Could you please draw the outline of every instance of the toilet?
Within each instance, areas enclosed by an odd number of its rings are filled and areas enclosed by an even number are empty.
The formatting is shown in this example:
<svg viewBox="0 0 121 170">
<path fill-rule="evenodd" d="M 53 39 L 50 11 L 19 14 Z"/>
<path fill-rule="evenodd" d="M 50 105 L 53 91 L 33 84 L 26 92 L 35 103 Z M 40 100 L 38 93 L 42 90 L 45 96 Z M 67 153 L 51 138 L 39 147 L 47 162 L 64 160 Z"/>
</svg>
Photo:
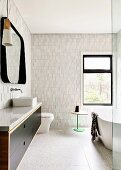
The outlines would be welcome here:
<svg viewBox="0 0 121 170">
<path fill-rule="evenodd" d="M 49 131 L 50 126 L 52 122 L 54 119 L 54 115 L 51 113 L 41 113 L 41 124 L 38 130 L 38 133 L 48 133 Z"/>
</svg>

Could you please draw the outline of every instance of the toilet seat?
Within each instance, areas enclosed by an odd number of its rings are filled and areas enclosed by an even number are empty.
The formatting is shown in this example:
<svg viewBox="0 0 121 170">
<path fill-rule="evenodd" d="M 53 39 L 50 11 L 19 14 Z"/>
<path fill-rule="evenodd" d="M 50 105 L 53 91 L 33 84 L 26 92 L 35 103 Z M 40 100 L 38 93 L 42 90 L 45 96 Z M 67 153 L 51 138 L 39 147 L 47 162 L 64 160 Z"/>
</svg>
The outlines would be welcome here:
<svg viewBox="0 0 121 170">
<path fill-rule="evenodd" d="M 55 116 L 51 113 L 41 113 L 41 117 L 44 118 L 50 118 Z"/>
</svg>

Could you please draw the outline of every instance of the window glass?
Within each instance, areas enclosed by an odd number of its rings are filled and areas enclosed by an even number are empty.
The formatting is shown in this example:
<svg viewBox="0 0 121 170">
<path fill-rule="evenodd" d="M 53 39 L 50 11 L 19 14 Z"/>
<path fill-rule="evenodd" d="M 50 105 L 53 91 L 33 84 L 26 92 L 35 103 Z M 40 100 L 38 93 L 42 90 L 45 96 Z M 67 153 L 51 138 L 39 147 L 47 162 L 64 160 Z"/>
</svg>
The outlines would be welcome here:
<svg viewBox="0 0 121 170">
<path fill-rule="evenodd" d="M 99 69 L 110 70 L 110 57 L 85 57 L 84 60 L 84 69 Z"/>
<path fill-rule="evenodd" d="M 110 104 L 111 102 L 111 74 L 109 73 L 91 73 L 93 74 L 84 73 L 84 103 L 87 104 L 85 103 L 92 104 Z"/>
</svg>

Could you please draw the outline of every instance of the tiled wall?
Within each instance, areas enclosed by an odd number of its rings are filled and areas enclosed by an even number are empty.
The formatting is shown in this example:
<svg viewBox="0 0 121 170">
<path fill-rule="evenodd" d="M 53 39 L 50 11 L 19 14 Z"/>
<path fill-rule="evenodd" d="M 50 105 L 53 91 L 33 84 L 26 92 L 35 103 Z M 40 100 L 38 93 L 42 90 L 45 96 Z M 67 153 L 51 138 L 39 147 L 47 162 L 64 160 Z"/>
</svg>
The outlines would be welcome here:
<svg viewBox="0 0 121 170">
<path fill-rule="evenodd" d="M 94 34 L 90 35 L 86 34 L 46 34 L 40 35 L 42 34 L 36 35 L 32 35 L 32 95 L 38 97 L 39 101 L 42 101 L 43 105 L 42 109 L 45 112 L 50 112 L 54 113 L 55 119 L 53 123 L 53 127 L 66 127 L 75 125 L 76 117 L 71 114 L 71 111 L 73 111 L 76 104 L 80 104 L 81 102 L 81 62 L 81 57 L 82 53 L 97 53 L 101 54 L 107 53 L 112 51 L 112 39 L 110 34 L 97 34 L 99 35 Z M 84 117 L 81 117 L 81 125 L 87 125 L 89 120 Z"/>
<path fill-rule="evenodd" d="M 13 0 L 10 0 L 9 9 L 9 17 L 14 26 L 16 27 L 19 32 L 22 36 L 24 40 L 25 44 L 26 63 L 27 73 L 27 81 L 26 85 L 22 85 L 6 84 L 1 81 L 1 78 L 0 81 L 0 109 L 4 108 L 4 107 L 8 106 L 9 102 L 8 102 L 11 96 L 10 92 L 10 88 L 13 87 L 21 88 L 23 91 L 22 95 L 20 92 L 16 92 L 12 95 L 15 97 L 17 97 L 21 95 L 23 96 L 27 96 L 31 95 L 31 35 L 29 30 L 21 16 L 18 10 L 15 5 Z M 7 0 L 0 0 L 0 18 L 6 16 L 6 4 Z M 1 47 L 0 49 L 0 54 L 1 52 Z M 0 31 L 0 35 L 1 37 L 1 33 Z"/>
</svg>

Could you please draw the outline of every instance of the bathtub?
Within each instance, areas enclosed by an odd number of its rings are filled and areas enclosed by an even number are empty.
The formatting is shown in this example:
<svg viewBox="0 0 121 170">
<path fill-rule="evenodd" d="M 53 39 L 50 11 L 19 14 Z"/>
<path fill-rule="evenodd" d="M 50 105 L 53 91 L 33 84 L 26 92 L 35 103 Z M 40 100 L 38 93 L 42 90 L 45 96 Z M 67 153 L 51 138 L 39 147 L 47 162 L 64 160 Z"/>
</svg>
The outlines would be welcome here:
<svg viewBox="0 0 121 170">
<path fill-rule="evenodd" d="M 107 148 L 116 152 L 121 152 L 121 111 L 119 110 L 113 110 L 113 113 L 102 113 L 104 114 L 99 113 L 98 116 L 98 122 L 100 133 L 100 138 L 105 146 Z"/>
<path fill-rule="evenodd" d="M 112 150 L 112 142 L 113 144 L 112 139 L 112 113 L 100 113 L 99 112 L 98 117 L 97 121 L 98 119 L 98 124 L 100 132 L 100 136 L 99 137 L 105 146 L 107 148 L 111 150 Z"/>
</svg>

